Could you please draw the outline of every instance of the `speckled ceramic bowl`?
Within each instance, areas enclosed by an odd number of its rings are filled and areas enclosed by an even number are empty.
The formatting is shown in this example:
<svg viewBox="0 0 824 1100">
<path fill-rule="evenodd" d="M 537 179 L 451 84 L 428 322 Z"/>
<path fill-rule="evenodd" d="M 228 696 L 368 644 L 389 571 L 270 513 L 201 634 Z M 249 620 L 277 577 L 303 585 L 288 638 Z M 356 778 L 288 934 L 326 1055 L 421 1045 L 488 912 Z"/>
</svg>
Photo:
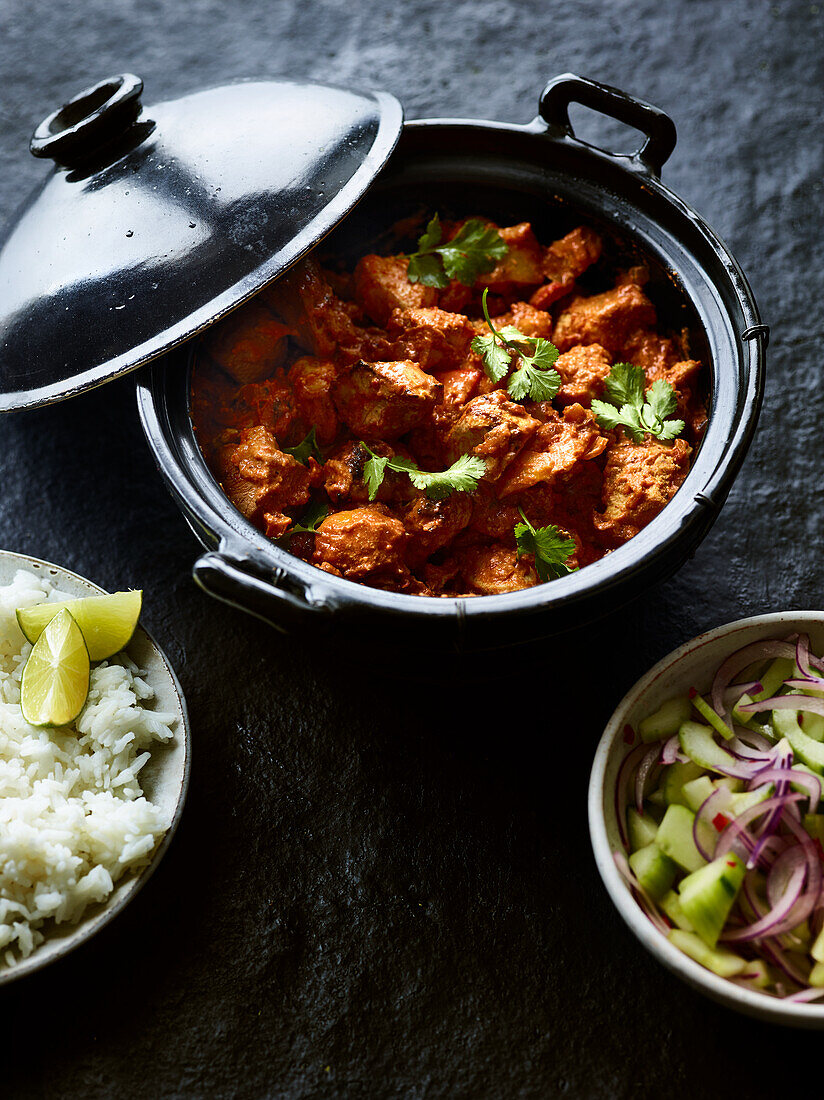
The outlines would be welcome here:
<svg viewBox="0 0 824 1100">
<path fill-rule="evenodd" d="M 119 880 L 107 901 L 89 907 L 78 924 L 48 925 L 44 927 L 45 941 L 28 957 L 11 966 L 0 966 L 0 986 L 34 972 L 64 956 L 87 941 L 121 911 L 145 883 L 167 850 L 180 818 L 187 792 L 190 764 L 190 734 L 185 699 L 174 672 L 165 655 L 146 631 L 139 627 L 125 651 L 146 673 L 145 679 L 156 692 L 156 709 L 176 714 L 172 741 L 165 745 L 155 743 L 151 758 L 141 773 L 141 784 L 148 798 L 169 814 L 172 824 L 154 852 L 150 863 L 140 871 L 126 874 Z M 102 589 L 74 573 L 52 564 L 34 558 L 0 550 L 0 586 L 9 584 L 19 569 L 44 575 L 48 581 L 76 597 L 103 594 Z"/>
<path fill-rule="evenodd" d="M 759 992 L 743 989 L 712 973 L 671 945 L 646 917 L 616 867 L 611 853 L 621 849 L 614 794 L 618 770 L 626 750 L 622 732 L 627 722 L 635 728 L 640 720 L 658 708 L 665 699 L 687 691 L 691 685 L 703 690 L 709 688 L 712 676 L 725 657 L 739 648 L 757 640 L 802 631 L 810 635 L 813 648 L 820 653 L 824 644 L 824 611 L 777 612 L 740 620 L 695 637 L 665 657 L 632 687 L 616 709 L 599 743 L 591 773 L 588 804 L 590 832 L 596 862 L 605 886 L 622 917 L 640 942 L 666 967 L 697 990 L 735 1010 L 772 1022 L 796 1027 L 824 1029 L 824 1004 L 791 1004 Z"/>
</svg>

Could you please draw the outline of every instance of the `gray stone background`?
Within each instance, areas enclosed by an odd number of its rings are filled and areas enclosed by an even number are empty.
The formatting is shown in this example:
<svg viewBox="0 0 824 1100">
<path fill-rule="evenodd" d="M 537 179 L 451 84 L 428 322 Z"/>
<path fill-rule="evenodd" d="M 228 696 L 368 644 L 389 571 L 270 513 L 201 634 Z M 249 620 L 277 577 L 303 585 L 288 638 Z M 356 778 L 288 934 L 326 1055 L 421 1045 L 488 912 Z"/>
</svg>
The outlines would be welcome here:
<svg viewBox="0 0 824 1100">
<path fill-rule="evenodd" d="M 138 427 L 131 379 L 51 409 L 4 417 L 0 426 L 0 546 L 66 564 L 108 588 L 144 587 L 147 622 L 178 668 L 192 715 L 195 761 L 187 812 L 166 861 L 135 903 L 93 943 L 48 971 L 0 991 L 0 1093 L 5 1097 L 628 1097 L 767 1096 L 821 1091 L 818 1038 L 744 1020 L 699 997 L 657 966 L 623 927 L 597 879 L 586 834 L 585 793 L 590 758 L 604 721 L 626 688 L 657 658 L 702 629 L 761 610 L 820 607 L 824 397 L 819 346 L 824 280 L 822 217 L 822 5 L 808 2 L 593 0 L 406 0 L 223 0 L 0 0 L 0 220 L 7 219 L 45 170 L 26 153 L 33 125 L 71 94 L 111 73 L 130 69 L 145 78 L 147 103 L 239 76 L 291 76 L 388 89 L 402 99 L 408 116 L 451 115 L 527 121 L 546 77 L 569 69 L 617 85 L 664 108 L 676 120 L 680 140 L 663 178 L 713 223 L 740 259 L 773 332 L 765 406 L 755 445 L 715 529 L 678 575 L 574 644 L 547 643 L 536 675 L 504 655 L 478 684 L 424 687 L 371 672 L 367 652 L 356 670 L 206 599 L 189 579 L 198 548 L 159 480 Z M 613 130 L 595 120 L 587 134 L 607 142 Z"/>
</svg>

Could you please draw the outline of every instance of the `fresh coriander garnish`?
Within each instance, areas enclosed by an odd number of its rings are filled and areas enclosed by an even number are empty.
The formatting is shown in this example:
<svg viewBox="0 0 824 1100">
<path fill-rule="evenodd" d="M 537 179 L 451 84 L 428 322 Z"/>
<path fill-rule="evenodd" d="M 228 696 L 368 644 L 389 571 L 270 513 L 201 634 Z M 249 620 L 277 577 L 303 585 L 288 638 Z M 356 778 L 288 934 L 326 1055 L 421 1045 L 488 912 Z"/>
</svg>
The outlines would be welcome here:
<svg viewBox="0 0 824 1100">
<path fill-rule="evenodd" d="M 572 568 L 565 563 L 576 550 L 575 541 L 564 536 L 560 529 L 554 525 L 536 528 L 529 522 L 521 508 L 518 509 L 524 522 L 514 526 L 518 558 L 525 553 L 533 554 L 538 577 L 543 582 L 559 578 L 572 572 Z"/>
<path fill-rule="evenodd" d="M 292 448 L 283 448 L 284 452 L 292 456 L 303 465 L 307 464 L 309 457 L 321 458 L 320 452 L 316 437 L 316 428 L 313 426 L 303 440 L 296 446 Z"/>
<path fill-rule="evenodd" d="M 535 401 L 551 401 L 557 393 L 561 383 L 560 374 L 553 368 L 560 352 L 550 341 L 542 338 L 525 336 L 515 326 L 509 325 L 496 329 L 489 315 L 487 303 L 488 288 L 483 291 L 482 306 L 485 320 L 491 335 L 474 337 L 471 347 L 482 359 L 486 375 L 494 382 L 499 382 L 505 377 L 511 366 L 513 356 L 517 357 L 520 365 L 510 378 L 507 387 L 509 394 L 519 402 L 528 397 Z"/>
<path fill-rule="evenodd" d="M 422 490 L 432 499 L 439 500 L 446 498 L 454 491 L 473 492 L 477 486 L 478 481 L 486 471 L 486 462 L 477 456 L 463 455 L 444 472 L 425 472 L 420 470 L 414 461 L 400 457 L 383 457 L 375 454 L 363 441 L 359 446 L 365 447 L 371 457 L 364 466 L 363 477 L 368 489 L 370 501 L 374 500 L 385 475 L 386 469 L 407 474 L 413 485 Z"/>
<path fill-rule="evenodd" d="M 303 533 L 316 533 L 318 525 L 326 518 L 329 513 L 329 508 L 325 505 L 317 502 L 309 505 L 299 519 L 289 530 L 284 537 L 289 538 L 294 534 Z"/>
<path fill-rule="evenodd" d="M 426 230 L 418 240 L 418 251 L 408 257 L 407 276 L 410 282 L 443 289 L 449 286 L 450 279 L 454 279 L 467 286 L 473 286 L 479 275 L 493 270 L 499 261 L 505 258 L 509 250 L 506 243 L 495 228 L 475 219 L 468 220 L 451 240 L 442 243 L 442 227 L 437 212 L 428 223 Z"/>
<path fill-rule="evenodd" d="M 621 426 L 635 442 L 641 442 L 646 432 L 661 440 L 672 440 L 683 432 L 685 425 L 682 419 L 666 419 L 678 408 L 676 395 L 671 383 L 658 379 L 644 392 L 645 376 L 642 368 L 626 363 L 615 363 L 606 382 L 606 390 L 609 403 L 595 399 L 590 404 L 600 426 L 608 430 Z"/>
</svg>

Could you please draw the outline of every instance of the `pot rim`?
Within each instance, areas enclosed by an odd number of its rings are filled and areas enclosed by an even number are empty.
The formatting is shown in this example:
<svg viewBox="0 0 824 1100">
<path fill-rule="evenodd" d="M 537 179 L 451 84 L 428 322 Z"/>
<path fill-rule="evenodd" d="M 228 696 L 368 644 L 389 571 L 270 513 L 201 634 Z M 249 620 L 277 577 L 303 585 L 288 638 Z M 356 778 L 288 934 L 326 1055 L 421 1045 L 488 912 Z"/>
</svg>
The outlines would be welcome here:
<svg viewBox="0 0 824 1100">
<path fill-rule="evenodd" d="M 623 585 L 642 565 L 646 569 L 657 564 L 661 577 L 667 572 L 662 560 L 687 531 L 706 529 L 715 518 L 740 467 L 755 431 L 765 383 L 765 353 L 768 337 L 748 281 L 729 249 L 701 215 L 660 181 L 647 165 L 639 165 L 638 156 L 607 153 L 575 138 L 571 133 L 552 133 L 540 115 L 524 126 L 489 120 L 440 118 L 405 121 L 402 134 L 452 129 L 517 134 L 558 143 L 620 170 L 645 190 L 655 194 L 686 220 L 720 261 L 746 326 L 733 338 L 740 343 L 744 385 L 736 388 L 736 402 L 730 432 L 718 458 L 702 445 L 682 486 L 661 513 L 629 542 L 582 569 L 557 580 L 512 593 L 465 597 L 430 597 L 389 592 L 328 574 L 269 541 L 233 507 L 206 465 L 188 419 L 188 437 L 181 446 L 170 446 L 177 433 L 167 416 L 165 397 L 171 384 L 178 389 L 185 384 L 187 399 L 193 351 L 191 342 L 173 353 L 187 357 L 188 365 L 170 385 L 162 364 L 151 364 L 138 380 L 138 406 L 144 431 L 170 488 L 201 529 L 197 534 L 205 546 L 218 542 L 218 552 L 247 563 L 249 550 L 255 551 L 256 564 L 276 587 L 285 579 L 300 588 L 306 608 L 336 610 L 357 604 L 388 615 L 436 616 L 444 620 L 496 616 L 510 612 L 537 613 L 574 604 L 597 591 L 606 595 Z M 726 307 L 722 311 L 730 337 L 734 333 L 734 318 Z M 711 433 L 717 409 L 711 408 L 704 444 Z M 632 230 L 619 227 L 619 235 L 632 237 Z M 668 228 L 665 235 L 676 242 L 679 238 Z M 706 282 L 717 291 L 718 285 L 705 275 Z M 397 150 L 386 167 L 390 174 Z M 157 404 L 165 406 L 162 422 Z"/>
</svg>

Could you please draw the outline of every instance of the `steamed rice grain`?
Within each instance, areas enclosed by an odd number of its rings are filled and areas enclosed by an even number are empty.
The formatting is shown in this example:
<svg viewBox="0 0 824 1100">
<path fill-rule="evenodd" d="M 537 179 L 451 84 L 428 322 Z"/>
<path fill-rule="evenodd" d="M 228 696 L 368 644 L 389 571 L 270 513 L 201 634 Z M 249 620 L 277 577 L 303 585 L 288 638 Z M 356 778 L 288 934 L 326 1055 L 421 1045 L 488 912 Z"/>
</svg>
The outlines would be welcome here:
<svg viewBox="0 0 824 1100">
<path fill-rule="evenodd" d="M 14 610 L 49 600 L 61 601 L 72 597 L 53 588 L 45 578 L 20 570 L 10 585 L 0 587 L 0 964 L 12 965 L 19 957 L 27 957 L 44 938 L 44 922 L 77 922 L 90 904 L 107 900 L 123 873 L 144 867 L 170 823 L 169 816 L 144 797 L 139 774 L 150 758 L 151 743 L 170 741 L 175 714 L 146 709 L 155 696 L 139 669 L 124 653 L 92 668 L 89 697 L 75 724 L 58 729 L 35 729 L 24 720 L 20 706 L 20 681 L 31 647 L 18 627 Z"/>
</svg>

